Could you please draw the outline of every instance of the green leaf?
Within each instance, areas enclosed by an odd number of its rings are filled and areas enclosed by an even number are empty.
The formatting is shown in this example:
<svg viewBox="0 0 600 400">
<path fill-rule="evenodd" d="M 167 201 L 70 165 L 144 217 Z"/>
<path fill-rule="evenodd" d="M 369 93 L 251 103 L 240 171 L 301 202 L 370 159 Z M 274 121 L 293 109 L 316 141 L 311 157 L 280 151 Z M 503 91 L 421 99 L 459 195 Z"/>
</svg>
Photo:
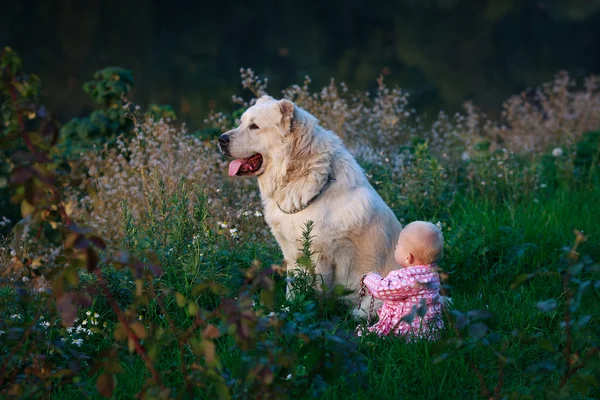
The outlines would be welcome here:
<svg viewBox="0 0 600 400">
<path fill-rule="evenodd" d="M 190 316 L 194 316 L 198 314 L 200 310 L 198 306 L 195 303 L 191 302 L 188 305 L 188 310 L 187 308 L 188 313 Z"/>
<path fill-rule="evenodd" d="M 179 307 L 183 307 L 186 305 L 187 301 L 185 297 L 181 293 L 177 292 L 176 294 L 175 292 L 176 302 Z"/>
<path fill-rule="evenodd" d="M 260 295 L 260 298 L 261 304 L 270 309 L 272 309 L 274 306 L 275 299 L 275 295 L 274 291 L 268 290 L 263 290 Z"/>
</svg>

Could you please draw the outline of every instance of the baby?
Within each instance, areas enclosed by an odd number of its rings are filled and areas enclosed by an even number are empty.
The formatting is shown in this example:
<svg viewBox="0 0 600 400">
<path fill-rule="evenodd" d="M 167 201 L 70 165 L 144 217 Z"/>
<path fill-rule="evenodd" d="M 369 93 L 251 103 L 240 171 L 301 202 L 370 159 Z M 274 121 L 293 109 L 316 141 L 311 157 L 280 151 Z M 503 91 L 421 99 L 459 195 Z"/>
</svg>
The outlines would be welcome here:
<svg viewBox="0 0 600 400">
<path fill-rule="evenodd" d="M 410 338 L 415 337 L 429 339 L 435 339 L 443 325 L 441 317 L 440 280 L 435 262 L 440 258 L 443 250 L 444 240 L 441 230 L 435 225 L 429 222 L 415 221 L 405 226 L 401 232 L 394 254 L 395 260 L 402 268 L 391 272 L 384 278 L 372 271 L 363 277 L 363 282 L 371 296 L 384 301 L 382 308 L 378 311 L 379 321 L 367 329 L 381 336 L 387 335 L 391 332 Z M 407 317 L 412 314 L 413 318 Z M 423 315 L 426 306 L 427 310 Z"/>
</svg>

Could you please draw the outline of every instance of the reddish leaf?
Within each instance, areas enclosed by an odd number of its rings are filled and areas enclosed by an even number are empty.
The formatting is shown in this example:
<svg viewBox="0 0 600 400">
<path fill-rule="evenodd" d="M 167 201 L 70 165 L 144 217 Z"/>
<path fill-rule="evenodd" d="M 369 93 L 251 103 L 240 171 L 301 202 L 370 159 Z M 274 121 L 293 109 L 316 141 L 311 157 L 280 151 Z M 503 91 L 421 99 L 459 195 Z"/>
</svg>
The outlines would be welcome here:
<svg viewBox="0 0 600 400">
<path fill-rule="evenodd" d="M 37 203 L 37 199 L 36 192 L 35 183 L 34 179 L 30 179 L 25 182 L 25 197 L 27 200 L 29 204 L 34 205 Z"/>
<path fill-rule="evenodd" d="M 85 249 L 89 247 L 90 243 L 87 238 L 83 235 L 79 234 L 81 235 L 77 235 L 75 240 L 73 244 L 74 248 L 81 250 Z"/>
<path fill-rule="evenodd" d="M 71 232 L 79 234 L 85 234 L 90 232 L 91 230 L 87 228 L 83 228 L 72 222 L 73 223 L 68 224 L 67 227 Z"/>
<path fill-rule="evenodd" d="M 99 258 L 96 252 L 92 247 L 88 247 L 86 251 L 87 259 L 86 265 L 89 272 L 93 272 L 97 267 L 98 266 Z"/>
<path fill-rule="evenodd" d="M 50 141 L 51 145 L 55 145 L 57 141 L 59 136 L 59 129 L 56 120 L 52 119 L 50 119 L 45 125 L 42 130 L 43 135 L 46 137 L 51 137 Z"/>
<path fill-rule="evenodd" d="M 18 163 L 27 163 L 33 161 L 34 158 L 33 153 L 24 151 L 22 150 L 17 150 L 11 155 L 11 159 L 15 162 Z"/>
<path fill-rule="evenodd" d="M 148 263 L 147 266 L 148 268 L 154 276 L 158 277 L 162 276 L 163 272 L 160 266 L 157 265 L 153 263 Z"/>
<path fill-rule="evenodd" d="M 111 398 L 116 385 L 116 381 L 112 374 L 105 373 L 99 377 L 96 384 L 98 392 L 102 397 L 107 398 Z"/>
<path fill-rule="evenodd" d="M 102 250 L 104 250 L 106 249 L 106 245 L 105 243 L 100 237 L 96 236 L 91 236 L 89 239 L 96 247 Z"/>
<path fill-rule="evenodd" d="M 134 322 L 129 325 L 129 327 L 135 334 L 139 339 L 144 339 L 147 335 L 145 328 L 140 322 Z"/>
<path fill-rule="evenodd" d="M 11 174 L 10 179 L 13 184 L 22 184 L 33 177 L 35 175 L 35 171 L 32 167 L 28 166 L 19 166 L 14 168 Z"/>
<path fill-rule="evenodd" d="M 43 163 L 47 163 L 51 161 L 45 153 L 39 152 L 34 153 L 26 151 L 20 150 L 16 150 L 11 156 L 12 160 L 17 163 L 30 163 L 34 162 Z"/>
<path fill-rule="evenodd" d="M 204 354 L 206 362 L 210 364 L 215 360 L 216 352 L 215 345 L 212 341 L 204 340 L 203 339 L 202 344 L 204 350 Z"/>
<path fill-rule="evenodd" d="M 207 325 L 202 334 L 202 337 L 206 339 L 213 339 L 218 338 L 221 334 L 219 330 L 215 325 L 211 324 L 210 324 L 208 325 Z"/>
<path fill-rule="evenodd" d="M 85 294 L 80 294 L 72 292 L 68 292 L 63 295 L 57 302 L 57 308 L 59 312 L 63 326 L 67 327 L 72 326 L 77 315 L 77 305 L 83 307 L 87 307 L 91 306 L 92 301 L 89 295 Z"/>
</svg>

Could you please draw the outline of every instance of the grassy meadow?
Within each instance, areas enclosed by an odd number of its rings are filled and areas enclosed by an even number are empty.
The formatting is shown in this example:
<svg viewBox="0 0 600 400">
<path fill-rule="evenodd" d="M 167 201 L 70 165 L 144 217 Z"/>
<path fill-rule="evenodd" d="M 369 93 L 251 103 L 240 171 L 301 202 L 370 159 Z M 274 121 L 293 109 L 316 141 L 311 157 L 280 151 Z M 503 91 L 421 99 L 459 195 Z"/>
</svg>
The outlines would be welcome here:
<svg viewBox="0 0 600 400">
<path fill-rule="evenodd" d="M 218 153 L 214 137 L 191 132 L 170 120 L 137 116 L 131 132 L 116 139 L 114 145 L 83 152 L 72 172 L 84 171 L 86 179 L 63 190 L 64 205 L 72 219 L 92 232 L 66 234 L 67 241 L 42 242 L 26 221 L 17 224 L 6 238 L 0 253 L 4 280 L 0 288 L 0 360 L 2 364 L 0 393 L 7 398 L 180 398 L 467 399 L 490 398 L 531 399 L 552 398 L 591 399 L 600 397 L 599 339 L 600 261 L 600 94 L 594 77 L 580 90 L 562 73 L 532 99 L 519 95 L 506 101 L 502 121 L 490 121 L 469 103 L 462 114 L 450 116 L 442 113 L 428 125 L 410 108 L 407 95 L 380 82 L 378 91 L 368 96 L 352 93 L 337 83 L 312 93 L 308 82 L 288 89 L 282 94 L 318 117 L 322 124 L 340 134 L 377 190 L 404 224 L 419 218 L 441 224 L 446 243 L 441 266 L 447 294 L 453 300 L 445 315 L 446 327 L 441 341 L 406 343 L 394 337 L 353 337 L 356 322 L 350 317 L 349 306 L 336 299 L 342 289 L 327 297 L 314 290 L 315 277 L 310 273 L 310 229 L 300 246 L 308 257 L 299 260 L 307 272 L 288 278 L 277 266 L 283 257 L 264 221 L 255 180 L 227 178 L 227 161 Z M 97 269 L 85 268 L 83 236 L 93 233 L 103 238 Z M 248 107 L 267 87 L 249 70 L 241 75 L 250 99 L 237 98 L 241 107 Z M 211 114 L 206 123 L 218 132 L 235 124 L 235 115 Z M 290 280 L 296 296 L 288 301 L 283 290 Z"/>
</svg>

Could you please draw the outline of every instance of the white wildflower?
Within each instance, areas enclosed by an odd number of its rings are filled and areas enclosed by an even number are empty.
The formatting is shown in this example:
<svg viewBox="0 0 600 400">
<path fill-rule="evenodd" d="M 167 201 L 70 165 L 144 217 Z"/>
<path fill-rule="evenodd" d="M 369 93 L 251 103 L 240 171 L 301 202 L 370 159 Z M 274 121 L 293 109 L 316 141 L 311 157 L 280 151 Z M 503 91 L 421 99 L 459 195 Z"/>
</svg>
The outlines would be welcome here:
<svg viewBox="0 0 600 400">
<path fill-rule="evenodd" d="M 5 333 L 5 331 L 4 330 L 0 330 L 0 335 L 6 334 Z"/>
<path fill-rule="evenodd" d="M 470 160 L 470 156 L 468 152 L 466 151 L 464 151 L 461 155 L 461 159 L 466 162 Z"/>
<path fill-rule="evenodd" d="M 255 211 L 254 214 L 255 217 L 261 217 L 264 215 L 259 211 Z"/>
<path fill-rule="evenodd" d="M 562 148 L 558 147 L 554 149 L 553 148 L 552 155 L 555 157 L 559 157 L 563 155 L 563 151 Z"/>
<path fill-rule="evenodd" d="M 13 314 L 11 317 L 11 319 L 16 319 L 21 320 L 22 318 L 20 314 Z"/>
<path fill-rule="evenodd" d="M 72 344 L 74 344 L 78 346 L 78 348 L 79 346 L 80 348 L 83 343 L 83 339 L 74 339 L 72 342 Z"/>
</svg>

